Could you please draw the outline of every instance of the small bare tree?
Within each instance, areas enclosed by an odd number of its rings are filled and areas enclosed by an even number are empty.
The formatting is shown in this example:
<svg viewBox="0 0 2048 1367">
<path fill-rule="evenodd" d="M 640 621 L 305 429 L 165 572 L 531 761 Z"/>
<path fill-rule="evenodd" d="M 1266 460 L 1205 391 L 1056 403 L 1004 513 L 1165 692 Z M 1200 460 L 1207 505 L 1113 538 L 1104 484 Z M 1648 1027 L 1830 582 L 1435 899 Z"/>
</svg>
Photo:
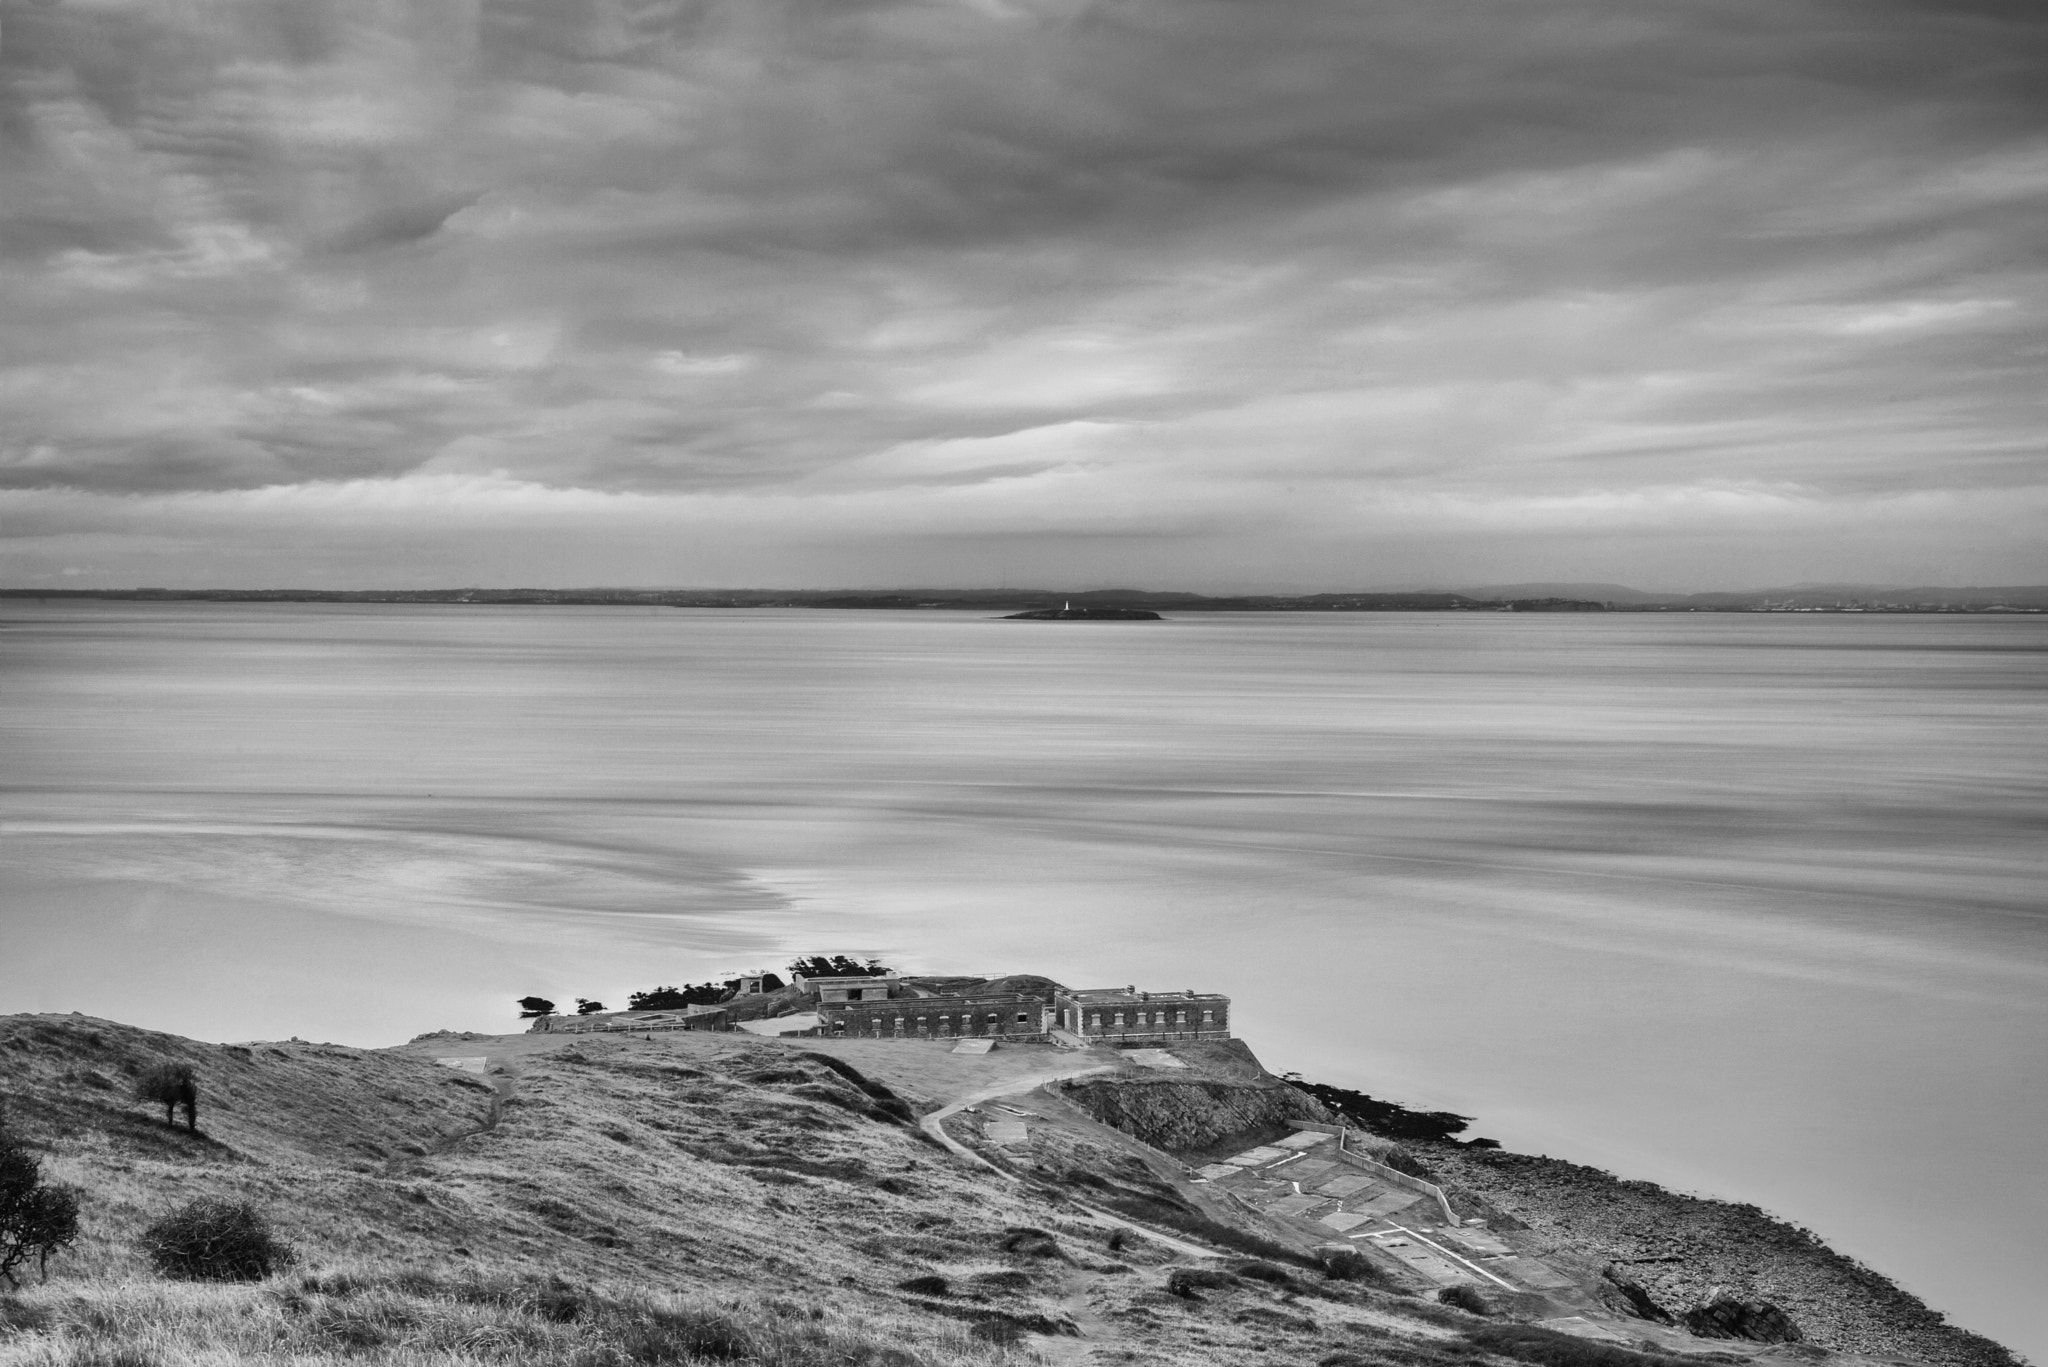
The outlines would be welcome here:
<svg viewBox="0 0 2048 1367">
<path fill-rule="evenodd" d="M 133 1092 L 134 1100 L 162 1104 L 165 1108 L 167 1125 L 175 1125 L 175 1111 L 182 1106 L 188 1130 L 196 1134 L 197 1084 L 192 1066 L 184 1063 L 163 1063 L 147 1069 L 136 1078 Z"/>
</svg>

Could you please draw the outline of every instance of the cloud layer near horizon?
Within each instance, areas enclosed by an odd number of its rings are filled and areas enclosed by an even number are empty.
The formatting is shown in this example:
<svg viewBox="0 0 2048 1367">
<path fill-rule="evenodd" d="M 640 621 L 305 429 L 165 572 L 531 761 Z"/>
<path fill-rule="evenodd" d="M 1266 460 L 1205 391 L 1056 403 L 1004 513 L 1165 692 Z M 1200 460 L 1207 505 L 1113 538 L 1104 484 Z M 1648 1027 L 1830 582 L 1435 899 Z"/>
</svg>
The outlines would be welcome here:
<svg viewBox="0 0 2048 1367">
<path fill-rule="evenodd" d="M 1803 577 L 2004 583 L 2048 577 L 2040 530 L 2048 510 L 2048 11 L 2027 0 L 915 0 L 0 0 L 0 583 L 217 584 L 1104 582 L 1218 587 L 1584 577 L 1706 587 Z"/>
</svg>

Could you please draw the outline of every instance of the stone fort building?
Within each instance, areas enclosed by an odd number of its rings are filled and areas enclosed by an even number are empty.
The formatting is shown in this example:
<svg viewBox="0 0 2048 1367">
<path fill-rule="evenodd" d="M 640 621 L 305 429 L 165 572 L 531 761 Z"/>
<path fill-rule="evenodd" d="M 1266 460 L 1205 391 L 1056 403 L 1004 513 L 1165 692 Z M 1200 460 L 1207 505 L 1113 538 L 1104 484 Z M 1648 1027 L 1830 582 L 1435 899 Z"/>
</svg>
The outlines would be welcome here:
<svg viewBox="0 0 2048 1367">
<path fill-rule="evenodd" d="M 889 977 L 799 979 L 793 986 L 816 1002 L 819 1036 L 843 1038 L 1051 1038 L 1063 1035 L 1088 1044 L 1153 1044 L 1230 1038 L 1228 996 L 1191 991 L 1145 992 L 1134 987 L 1076 990 L 1035 974 L 988 978 Z"/>
</svg>

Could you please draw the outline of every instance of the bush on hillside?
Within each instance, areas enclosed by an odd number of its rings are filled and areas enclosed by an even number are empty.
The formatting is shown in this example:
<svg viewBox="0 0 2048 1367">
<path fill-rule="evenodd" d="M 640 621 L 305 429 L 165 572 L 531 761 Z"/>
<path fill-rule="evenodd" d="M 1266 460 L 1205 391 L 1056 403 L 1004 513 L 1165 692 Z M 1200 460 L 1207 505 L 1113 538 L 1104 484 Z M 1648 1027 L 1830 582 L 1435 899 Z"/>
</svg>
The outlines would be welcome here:
<svg viewBox="0 0 2048 1367">
<path fill-rule="evenodd" d="M 4 1116 L 0 1116 L 0 1276 L 10 1288 L 18 1286 L 17 1271 L 33 1259 L 46 1278 L 48 1256 L 69 1246 L 76 1238 L 78 1227 L 76 1195 L 67 1188 L 43 1183 L 39 1163 L 6 1129 Z"/>
<path fill-rule="evenodd" d="M 141 1249 L 162 1274 L 192 1280 L 243 1281 L 259 1280 L 290 1266 L 296 1259 L 291 1249 L 275 1237 L 266 1218 L 252 1206 L 219 1198 L 199 1198 L 150 1225 L 140 1238 Z"/>
<path fill-rule="evenodd" d="M 618 1335 L 618 1343 L 629 1361 L 661 1367 L 666 1364 L 684 1364 L 703 1360 L 732 1361 L 757 1355 L 754 1337 L 738 1319 L 716 1311 L 649 1309 L 627 1323 Z"/>
<path fill-rule="evenodd" d="M 188 1130 L 196 1133 L 197 1079 L 190 1064 L 169 1061 L 146 1069 L 135 1078 L 132 1091 L 133 1100 L 163 1105 L 167 1125 L 174 1125 L 174 1112 L 181 1107 L 184 1111 Z"/>
<path fill-rule="evenodd" d="M 1043 1230 L 1032 1227 L 1013 1227 L 1007 1230 L 1000 1246 L 1004 1252 L 1025 1257 L 1048 1258 L 1062 1258 L 1066 1256 L 1060 1248 L 1054 1236 Z"/>
<path fill-rule="evenodd" d="M 1325 1275 L 1330 1280 L 1383 1286 L 1388 1282 L 1385 1273 L 1355 1248 L 1339 1248 L 1324 1251 L 1319 1262 Z"/>
<path fill-rule="evenodd" d="M 1664 1367 L 1673 1360 L 1599 1342 L 1585 1340 L 1530 1324 L 1496 1324 L 1477 1327 L 1464 1333 L 1468 1343 L 1485 1351 L 1542 1367 Z"/>
<path fill-rule="evenodd" d="M 1493 1313 L 1493 1307 L 1484 1295 L 1473 1285 L 1459 1284 L 1446 1287 L 1439 1291 L 1437 1297 L 1438 1302 L 1476 1315 L 1486 1316 Z"/>
<path fill-rule="evenodd" d="M 1235 1278 L 1229 1273 L 1214 1269 L 1201 1267 L 1175 1268 L 1167 1277 L 1165 1288 L 1170 1294 L 1189 1300 L 1199 1300 L 1198 1290 L 1227 1288 L 1235 1284 Z"/>
<path fill-rule="evenodd" d="M 1276 1285 L 1285 1285 L 1292 1282 L 1292 1276 L 1284 1269 L 1267 1262 L 1255 1261 L 1238 1265 L 1234 1270 L 1235 1274 L 1240 1277 Z"/>
</svg>

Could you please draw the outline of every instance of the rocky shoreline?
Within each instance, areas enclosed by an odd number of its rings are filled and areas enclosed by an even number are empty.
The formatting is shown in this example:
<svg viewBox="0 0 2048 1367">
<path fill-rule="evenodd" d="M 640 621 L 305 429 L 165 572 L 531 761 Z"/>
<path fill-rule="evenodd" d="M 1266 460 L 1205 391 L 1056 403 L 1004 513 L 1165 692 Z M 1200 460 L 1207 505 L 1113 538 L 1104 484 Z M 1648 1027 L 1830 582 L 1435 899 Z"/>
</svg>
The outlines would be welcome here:
<svg viewBox="0 0 2048 1367">
<path fill-rule="evenodd" d="M 1949 1323 L 1943 1315 L 1872 1269 L 1829 1247 L 1810 1232 L 1777 1219 L 1755 1206 L 1690 1196 L 1563 1160 L 1465 1144 L 1408 1140 L 1404 1144 L 1444 1183 L 1454 1204 L 1480 1205 L 1547 1238 L 1551 1254 L 1600 1269 L 1615 1287 L 1614 1308 L 1638 1314 L 1682 1316 L 1690 1308 L 1717 1300 L 1778 1306 L 1798 1325 L 1808 1343 L 1838 1351 L 1882 1357 L 1902 1356 L 1945 1367 L 2020 1367 L 2023 1359 L 1989 1339 Z"/>
</svg>

